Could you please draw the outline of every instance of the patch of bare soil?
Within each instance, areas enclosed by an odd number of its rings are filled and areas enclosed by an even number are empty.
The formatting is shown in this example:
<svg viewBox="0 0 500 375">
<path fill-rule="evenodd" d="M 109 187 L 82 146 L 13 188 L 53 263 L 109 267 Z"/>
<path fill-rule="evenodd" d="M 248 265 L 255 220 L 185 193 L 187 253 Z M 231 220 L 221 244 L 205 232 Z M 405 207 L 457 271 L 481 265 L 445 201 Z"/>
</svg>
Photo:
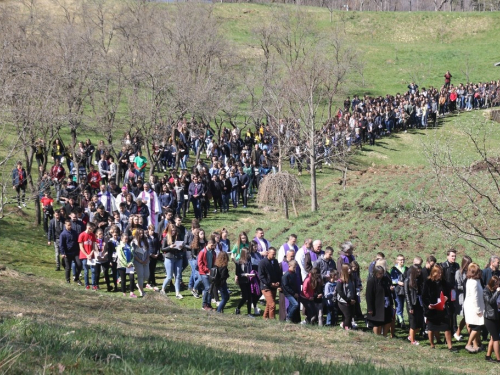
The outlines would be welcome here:
<svg viewBox="0 0 500 375">
<path fill-rule="evenodd" d="M 469 169 L 474 172 L 486 171 L 488 168 L 493 169 L 500 170 L 500 157 L 495 157 L 497 158 L 489 158 L 486 160 L 482 160 L 474 163 L 470 165 Z"/>
</svg>

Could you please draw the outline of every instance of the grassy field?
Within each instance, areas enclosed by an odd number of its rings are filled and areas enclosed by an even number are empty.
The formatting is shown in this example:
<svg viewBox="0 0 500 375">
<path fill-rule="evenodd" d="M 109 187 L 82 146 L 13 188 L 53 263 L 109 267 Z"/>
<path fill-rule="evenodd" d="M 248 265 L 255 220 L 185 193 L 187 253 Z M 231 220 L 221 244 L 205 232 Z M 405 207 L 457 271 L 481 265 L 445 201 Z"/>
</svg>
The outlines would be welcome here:
<svg viewBox="0 0 500 375">
<path fill-rule="evenodd" d="M 347 333 L 338 329 L 281 325 L 277 322 L 252 321 L 232 314 L 239 298 L 238 287 L 232 282 L 234 273 L 231 268 L 230 288 L 233 292 L 224 315 L 208 314 L 200 310 L 201 301 L 184 292 L 185 298 L 181 301 L 151 293 L 143 299 L 133 301 L 112 293 L 90 292 L 65 284 L 63 274 L 54 271 L 53 248 L 47 245 L 41 228 L 34 226 L 33 207 L 22 211 L 12 208 L 8 217 L 0 222 L 0 263 L 9 268 L 0 272 L 0 373 L 189 373 L 231 374 L 262 373 L 304 374 L 335 373 L 445 373 L 451 362 L 455 373 L 496 373 L 480 356 L 470 356 L 463 349 L 459 355 L 451 355 L 443 346 L 433 352 L 425 342 L 418 348 L 408 345 L 405 332 L 398 331 L 398 339 L 390 340 L 379 338 L 364 330 Z M 488 131 L 488 145 L 494 155 L 500 151 L 498 124 L 485 121 L 479 112 L 446 117 L 436 129 L 410 131 L 382 139 L 373 147 L 366 146 L 358 153 L 345 190 L 339 185 L 340 175 L 328 168 L 318 175 L 319 212 L 309 213 L 308 195 L 309 175 L 300 176 L 304 190 L 298 218 L 283 219 L 280 211 L 260 208 L 251 202 L 249 209 L 211 216 L 201 223 L 207 232 L 226 227 L 233 242 L 240 231 L 247 231 L 252 237 L 256 227 L 263 227 L 273 245 L 280 246 L 291 232 L 299 234 L 299 244 L 307 237 L 319 238 L 336 250 L 342 241 L 351 240 L 365 280 L 368 266 L 377 251 L 384 251 L 390 265 L 398 253 L 403 253 L 409 261 L 416 255 L 424 257 L 432 253 L 442 262 L 447 248 L 454 246 L 459 250 L 458 259 L 466 253 L 483 266 L 490 253 L 449 237 L 434 227 L 411 218 L 399 209 L 411 203 L 411 195 L 430 188 L 423 145 L 437 140 L 450 143 L 463 164 L 468 165 L 475 159 L 473 150 L 460 130 L 467 127 Z M 500 14 L 494 13 L 334 13 L 334 20 L 345 23 L 347 32 L 363 52 L 365 86 L 355 86 L 353 93 L 381 95 L 406 90 L 407 81 L 414 79 L 422 86 L 440 85 L 445 71 L 450 68 L 456 82 L 465 81 L 464 66 L 466 56 L 472 64 L 471 81 L 495 79 L 499 76 L 492 63 L 500 60 L 498 35 Z M 245 4 L 225 4 L 214 7 L 228 36 L 244 51 L 256 54 L 256 46 L 251 33 L 252 26 L 268 16 L 270 6 Z M 327 9 L 308 8 L 322 28 L 330 27 Z M 162 278 L 164 273 L 160 264 L 156 273 Z M 89 134 L 95 143 L 99 139 Z"/>
<path fill-rule="evenodd" d="M 364 373 L 368 372 L 395 373 L 402 369 L 429 372 L 441 367 L 440 374 L 451 360 L 459 373 L 488 372 L 491 367 L 479 356 L 472 356 L 462 350 L 460 355 L 450 355 L 445 348 L 432 352 L 425 341 L 418 349 L 409 345 L 404 331 L 398 330 L 398 339 L 390 340 L 375 337 L 363 328 L 356 332 L 346 333 L 337 328 L 293 327 L 232 315 L 240 295 L 237 287 L 232 281 L 235 270 L 231 267 L 230 288 L 233 293 L 223 316 L 200 311 L 201 303 L 185 292 L 183 301 L 176 301 L 172 290 L 166 299 L 153 292 L 140 300 L 132 301 L 117 294 L 102 292 L 87 292 L 78 287 L 64 284 L 64 274 L 53 271 L 53 248 L 45 245 L 42 230 L 31 225 L 33 209 L 24 211 L 16 211 L 6 220 L 0 221 L 1 241 L 0 263 L 8 265 L 9 269 L 0 273 L 0 371 L 23 373 L 26 365 L 35 372 L 56 373 L 60 364 L 70 373 L 86 373 L 90 371 L 141 373 L 164 371 L 170 373 L 318 373 Z M 359 154 L 356 170 L 350 172 L 347 190 L 343 190 L 339 183 L 340 176 L 327 169 L 318 176 L 320 210 L 314 214 L 308 212 L 306 197 L 298 218 L 282 219 L 279 211 L 260 209 L 251 203 L 250 209 L 212 216 L 202 224 L 206 231 L 227 227 L 233 241 L 238 232 L 244 230 L 252 234 L 257 226 L 263 227 L 269 240 L 277 246 L 284 242 L 289 233 L 298 233 L 300 241 L 309 236 L 322 239 L 325 245 L 332 245 L 336 250 L 339 243 L 347 239 L 353 241 L 364 280 L 369 264 L 377 251 L 385 252 L 390 265 L 400 251 L 410 260 L 414 255 L 426 256 L 434 253 L 440 262 L 445 259 L 445 250 L 453 244 L 459 249 L 459 257 L 466 253 L 483 265 L 489 255 L 465 242 L 454 243 L 440 231 L 399 213 L 398 206 L 409 202 L 408 194 L 426 187 L 425 176 L 425 160 L 419 152 L 422 143 L 438 135 L 453 135 L 456 140 L 465 140 L 457 136 L 457 126 L 478 121 L 473 113 L 445 119 L 438 130 L 419 131 L 412 135 L 400 134 L 382 140 L 380 144 Z M 462 147 L 462 156 L 473 157 L 468 147 Z M 304 355 L 304 346 L 314 352 L 313 356 Z M 163 278 L 164 272 L 159 265 L 156 276 Z M 282 356 L 291 357 L 290 364 L 283 364 Z M 397 362 L 386 361 L 395 354 L 400 358 Z M 302 176 L 301 181 L 307 186 L 309 176 Z M 481 127 L 497 126 L 490 123 L 480 123 Z M 498 147 L 498 138 L 490 141 Z M 457 345 L 463 349 L 464 342 Z"/>
<path fill-rule="evenodd" d="M 363 77 L 358 84 L 354 86 L 352 94 L 384 95 L 388 93 L 405 92 L 409 83 L 414 80 L 420 87 L 440 87 L 444 81 L 443 76 L 447 69 L 452 73 L 454 83 L 467 82 L 467 71 L 471 82 L 488 81 L 498 78 L 498 69 L 492 65 L 500 60 L 500 39 L 493 37 L 500 34 L 499 12 L 478 13 L 418 12 L 334 12 L 333 23 L 330 23 L 330 14 L 326 8 L 306 8 L 322 30 L 340 25 L 361 53 L 364 66 Z M 222 25 L 227 35 L 250 56 L 260 53 L 251 30 L 259 23 L 268 20 L 273 5 L 234 4 L 215 5 L 216 14 L 222 19 Z"/>
</svg>

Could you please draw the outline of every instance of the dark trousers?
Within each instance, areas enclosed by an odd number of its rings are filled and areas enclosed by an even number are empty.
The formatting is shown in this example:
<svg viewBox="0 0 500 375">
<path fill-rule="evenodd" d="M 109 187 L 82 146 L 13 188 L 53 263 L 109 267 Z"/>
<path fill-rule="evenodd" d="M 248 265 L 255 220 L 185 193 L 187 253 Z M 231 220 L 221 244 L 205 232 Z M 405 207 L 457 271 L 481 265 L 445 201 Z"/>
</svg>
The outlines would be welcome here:
<svg viewBox="0 0 500 375">
<path fill-rule="evenodd" d="M 126 276 L 127 276 L 126 272 L 126 268 L 119 268 L 118 270 L 121 280 L 121 287 L 122 293 L 126 293 Z M 131 273 L 127 275 L 129 276 L 129 277 L 130 291 L 131 293 L 132 291 L 133 293 L 135 284 L 134 275 L 135 274 Z"/>
<path fill-rule="evenodd" d="M 156 278 L 155 274 L 157 262 L 158 259 L 156 258 L 151 258 L 150 256 L 149 269 L 149 275 L 148 284 L 155 286 L 156 284 Z"/>
<path fill-rule="evenodd" d="M 216 210 L 220 209 L 221 211 L 222 209 L 222 198 L 219 194 L 218 196 L 213 196 L 214 208 Z"/>
<path fill-rule="evenodd" d="M 79 258 L 79 254 L 74 254 L 70 255 L 66 255 L 64 259 L 65 269 L 65 273 L 66 281 L 69 282 L 70 280 L 71 268 L 72 262 L 75 262 L 76 270 L 74 278 L 75 278 L 75 282 L 79 280 L 80 273 L 82 269 L 82 263 L 80 259 Z"/>
<path fill-rule="evenodd" d="M 243 205 L 244 206 L 246 207 L 247 206 L 248 192 L 248 186 L 247 188 L 241 189 L 240 190 L 240 195 L 242 199 Z"/>
<path fill-rule="evenodd" d="M 345 329 L 346 327 L 351 328 L 352 326 L 352 320 L 354 313 L 354 306 L 355 305 L 338 303 L 338 306 L 344 317 L 343 319 L 344 327 Z"/>
<path fill-rule="evenodd" d="M 369 142 L 371 146 L 374 146 L 375 144 L 375 140 L 376 136 L 374 131 L 370 132 L 369 133 Z"/>
<path fill-rule="evenodd" d="M 240 286 L 241 294 L 241 299 L 238 304 L 237 308 L 240 309 L 246 302 L 247 306 L 247 314 L 251 314 L 252 300 L 251 290 L 250 283 L 242 283 L 238 286 Z"/>
<path fill-rule="evenodd" d="M 308 322 L 311 322 L 312 318 L 317 317 L 318 315 L 318 311 L 314 302 L 308 299 L 302 297 L 301 296 L 300 301 L 303 305 L 305 307 L 306 313 L 306 318 Z"/>
<path fill-rule="evenodd" d="M 18 206 L 21 206 L 21 200 L 23 204 L 25 203 L 26 187 L 26 186 L 24 183 L 23 185 L 19 185 L 15 187 L 16 192 L 17 194 L 17 198 Z M 22 191 L 22 195 L 21 193 Z"/>
<path fill-rule="evenodd" d="M 111 287 L 110 282 L 109 271 L 111 268 L 112 274 L 112 276 L 114 287 L 117 288 L 117 263 L 115 262 L 108 262 L 101 264 L 104 273 L 104 277 L 107 287 L 109 288 Z M 97 278 L 99 278 L 99 275 L 97 275 Z"/>
</svg>

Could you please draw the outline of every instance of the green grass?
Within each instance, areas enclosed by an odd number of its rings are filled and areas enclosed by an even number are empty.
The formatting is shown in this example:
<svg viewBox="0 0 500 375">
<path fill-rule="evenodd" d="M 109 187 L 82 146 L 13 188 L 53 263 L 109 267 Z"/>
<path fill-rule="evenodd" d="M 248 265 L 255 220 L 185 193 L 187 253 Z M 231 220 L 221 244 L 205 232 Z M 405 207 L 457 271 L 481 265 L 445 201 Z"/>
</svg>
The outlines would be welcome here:
<svg viewBox="0 0 500 375">
<path fill-rule="evenodd" d="M 312 354 L 312 361 L 307 361 L 303 358 L 284 354 L 274 358 L 263 355 L 252 355 L 228 352 L 223 348 L 208 348 L 195 344 L 189 344 L 158 337 L 153 331 L 144 337 L 124 336 L 120 330 L 113 327 L 105 327 L 98 324 L 70 331 L 57 324 L 36 324 L 31 319 L 5 319 L 0 326 L 0 333 L 4 339 L 11 339 L 11 344 L 0 349 L 0 363 L 14 357 L 13 363 L 8 363 L 3 367 L 8 368 L 10 374 L 23 374 L 28 369 L 38 372 L 56 373 L 61 369 L 65 369 L 67 373 L 82 373 L 87 372 L 108 374 L 127 373 L 155 374 L 159 373 L 178 374 L 276 374 L 289 374 L 296 373 L 313 375 L 323 373 L 343 375 L 360 375 L 368 373 L 379 374 L 398 374 L 399 370 L 386 370 L 358 359 L 351 363 L 339 364 L 321 360 Z M 409 370 L 407 374 L 430 373 Z"/>
<path fill-rule="evenodd" d="M 326 8 L 304 7 L 311 15 L 320 29 L 326 30 L 337 25 L 344 25 L 347 37 L 352 40 L 352 44 L 362 52 L 364 84 L 354 85 L 352 94 L 384 95 L 407 91 L 407 85 L 414 80 L 421 87 L 439 87 L 444 83 L 443 74 L 449 69 L 453 76 L 452 82 L 456 84 L 461 82 L 466 83 L 466 62 L 470 64 L 469 79 L 473 82 L 496 80 L 498 76 L 498 69 L 492 65 L 500 59 L 500 41 L 494 37 L 500 33 L 499 12 L 480 13 L 434 12 L 334 12 L 333 25 L 329 21 L 330 14 Z M 269 19 L 270 10 L 276 7 L 271 5 L 241 4 L 216 4 L 216 13 L 222 20 L 222 26 L 226 35 L 251 56 L 257 53 L 257 44 L 251 30 L 261 22 Z"/>
<path fill-rule="evenodd" d="M 287 373 L 412 373 L 409 369 L 443 372 L 451 360 L 459 373 L 486 373 L 492 369 L 478 356 L 460 355 L 452 356 L 445 350 L 430 351 L 426 342 L 419 348 L 409 347 L 404 331 L 398 331 L 399 340 L 385 340 L 363 331 L 348 334 L 337 329 L 327 331 L 314 327 L 284 326 L 276 322 L 267 323 L 259 319 L 251 322 L 231 314 L 238 301 L 238 287 L 233 283 L 234 269 L 230 269 L 229 287 L 234 291 L 223 317 L 200 311 L 201 301 L 187 296 L 181 302 L 150 293 L 145 299 L 134 301 L 103 292 L 91 293 L 64 284 L 64 276 L 54 271 L 53 248 L 46 245 L 42 229 L 34 225 L 33 207 L 23 211 L 12 209 L 9 216 L 0 221 L 0 262 L 17 271 L 0 271 L 0 373 L 57 373 L 59 363 L 65 367 L 65 373 Z M 400 252 L 410 261 L 414 255 L 426 256 L 432 253 L 443 262 L 447 248 L 453 245 L 459 250 L 458 259 L 466 253 L 483 266 L 490 254 L 465 242 L 450 238 L 436 228 L 408 217 L 401 208 L 411 208 L 411 194 L 432 189 L 427 173 L 423 144 L 438 140 L 451 142 L 454 154 L 466 166 L 474 160 L 473 149 L 459 130 L 466 127 L 488 130 L 488 143 L 492 155 L 500 152 L 498 124 L 484 121 L 479 112 L 444 118 L 436 129 L 410 131 L 382 139 L 373 147 L 365 146 L 355 157 L 354 170 L 349 172 L 346 191 L 339 185 L 340 175 L 329 168 L 318 174 L 319 212 L 308 212 L 309 175 L 299 177 L 304 186 L 303 200 L 299 205 L 299 217 L 282 218 L 281 211 L 261 209 L 251 202 L 249 209 L 209 217 L 201 225 L 208 232 L 226 227 L 233 242 L 240 231 L 247 231 L 252 238 L 256 227 L 263 227 L 272 245 L 280 246 L 291 232 L 299 235 L 299 244 L 307 237 L 319 238 L 336 249 L 343 240 L 351 240 L 365 280 L 368 266 L 377 251 L 384 251 L 390 265 Z M 498 13 L 392 13 L 348 12 L 333 15 L 337 23 L 343 15 L 347 33 L 363 52 L 365 85 L 353 86 L 353 93 L 379 95 L 406 90 L 407 81 L 416 79 L 421 86 L 440 85 L 445 71 L 450 68 L 455 82 L 466 81 L 463 73 L 464 55 L 469 57 L 474 68 L 470 75 L 473 81 L 496 79 L 499 73 L 491 65 L 500 59 L 498 33 L 500 26 Z M 215 8 L 227 36 L 245 53 L 255 53 L 256 43 L 251 32 L 253 27 L 269 16 L 270 5 L 238 4 L 217 4 Z M 330 27 L 328 10 L 308 7 L 322 29 Z M 95 144 L 101 137 L 90 132 L 80 135 L 79 139 L 89 136 Z M 157 271 L 160 283 L 164 273 L 159 263 Z M 291 359 L 283 364 L 282 355 Z M 188 268 L 183 277 L 187 281 Z"/>
</svg>

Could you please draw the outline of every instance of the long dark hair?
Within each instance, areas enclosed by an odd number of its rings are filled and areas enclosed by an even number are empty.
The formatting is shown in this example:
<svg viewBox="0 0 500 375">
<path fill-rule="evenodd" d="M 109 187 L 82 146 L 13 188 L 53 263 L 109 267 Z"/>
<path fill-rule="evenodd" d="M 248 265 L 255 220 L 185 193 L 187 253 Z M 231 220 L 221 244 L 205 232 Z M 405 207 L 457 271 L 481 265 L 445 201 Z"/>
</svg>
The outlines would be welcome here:
<svg viewBox="0 0 500 375">
<path fill-rule="evenodd" d="M 418 277 L 420 269 L 420 268 L 414 265 L 412 265 L 409 269 L 409 287 L 412 289 L 418 289 Z"/>
<path fill-rule="evenodd" d="M 313 268 L 311 271 L 310 276 L 311 287 L 314 289 L 312 290 L 316 290 L 316 288 L 324 286 L 323 285 L 322 278 L 318 269 L 317 268 Z"/>
<path fill-rule="evenodd" d="M 472 262 L 472 260 L 470 256 L 466 255 L 464 255 L 462 259 L 460 271 L 461 273 L 462 274 L 467 271 L 468 267 Z"/>
</svg>

